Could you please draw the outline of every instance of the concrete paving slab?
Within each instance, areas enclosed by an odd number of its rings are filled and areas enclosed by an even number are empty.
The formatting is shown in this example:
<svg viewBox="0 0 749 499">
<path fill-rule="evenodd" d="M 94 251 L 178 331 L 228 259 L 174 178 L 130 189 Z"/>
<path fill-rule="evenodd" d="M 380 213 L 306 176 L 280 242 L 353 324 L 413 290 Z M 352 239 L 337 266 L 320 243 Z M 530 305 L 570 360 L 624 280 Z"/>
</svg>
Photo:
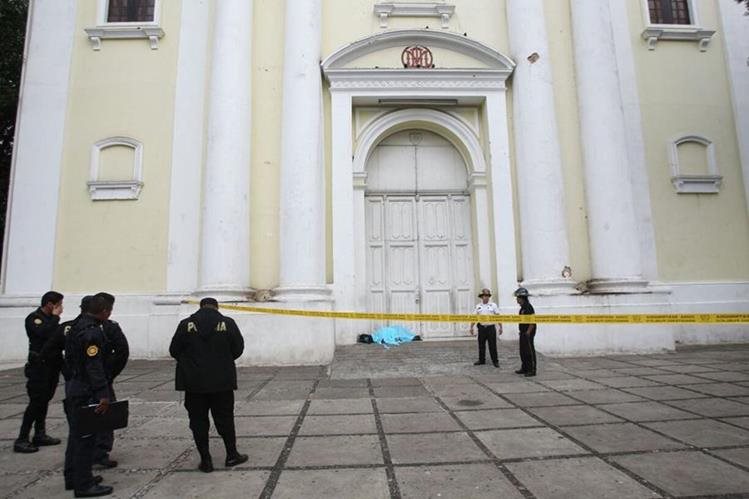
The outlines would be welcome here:
<svg viewBox="0 0 749 499">
<path fill-rule="evenodd" d="M 2 449 L 0 452 L 0 471 L 4 474 L 16 474 L 28 472 L 47 471 L 61 468 L 64 462 L 64 453 L 67 435 L 63 435 L 62 444 L 57 446 L 50 446 L 41 448 L 38 452 L 30 454 L 20 454 L 12 452 L 12 441 L 6 441 L 2 442 Z"/>
<path fill-rule="evenodd" d="M 725 417 L 749 415 L 749 405 L 730 400 L 718 398 L 704 398 L 693 400 L 678 400 L 669 402 L 670 404 L 701 415 L 709 417 Z"/>
<path fill-rule="evenodd" d="M 583 405 L 577 406 L 539 407 L 534 407 L 528 408 L 528 411 L 534 414 L 543 420 L 557 426 L 601 423 L 622 422 L 622 419 L 590 406 Z"/>
<path fill-rule="evenodd" d="M 687 385 L 708 383 L 711 381 L 698 377 L 685 374 L 665 374 L 663 375 L 657 375 L 645 376 L 645 379 L 657 382 L 657 383 L 675 385 Z"/>
<path fill-rule="evenodd" d="M 560 393 L 550 392 L 541 392 L 541 393 L 507 394 L 506 398 L 516 405 L 523 407 L 559 406 L 560 405 L 577 405 L 579 402 L 567 396 Z"/>
<path fill-rule="evenodd" d="M 351 434 L 372 434 L 377 433 L 377 429 L 373 415 L 367 414 L 365 415 L 311 415 L 306 416 L 299 431 L 299 435 L 328 435 Z"/>
<path fill-rule="evenodd" d="M 391 497 L 389 490 L 387 478 L 384 468 L 377 468 L 373 469 L 347 469 L 325 470 L 286 470 L 282 472 L 272 498 L 298 498 L 303 493 L 304 498 L 315 499 L 327 499 L 337 497 L 346 497 L 366 499 L 385 499 Z"/>
<path fill-rule="evenodd" d="M 474 463 L 476 464 L 446 465 L 435 465 L 412 467 L 395 467 L 395 474 L 403 498 L 437 498 L 441 497 L 450 498 L 496 498 L 519 499 L 524 497 L 503 475 L 493 464 Z"/>
<path fill-rule="evenodd" d="M 488 394 L 489 395 L 477 396 L 455 397 L 444 397 L 440 399 L 448 408 L 455 411 L 464 410 L 503 408 L 509 408 L 513 407 L 512 405 L 496 395 Z"/>
<path fill-rule="evenodd" d="M 588 454 L 588 452 L 551 428 L 529 428 L 525 429 L 518 429 L 483 431 L 476 432 L 476 435 L 497 458 L 501 459 L 524 458 L 566 455 Z"/>
<path fill-rule="evenodd" d="M 156 499 L 167 498 L 190 498 L 199 499 L 207 497 L 254 497 L 259 496 L 263 489 L 270 473 L 266 471 L 245 471 L 233 470 L 231 471 L 217 471 L 210 475 L 210 479 L 206 479 L 206 475 L 198 471 L 192 472 L 179 471 L 170 473 L 155 484 L 144 497 Z"/>
<path fill-rule="evenodd" d="M 137 471 L 129 472 L 109 471 L 102 475 L 104 478 L 104 484 L 114 487 L 114 493 L 106 497 L 117 498 L 129 498 L 143 488 L 158 475 L 156 471 Z M 73 493 L 64 490 L 64 479 L 61 472 L 54 474 L 39 481 L 31 486 L 26 488 L 15 497 L 26 498 L 54 497 L 57 496 L 70 497 Z"/>
<path fill-rule="evenodd" d="M 414 413 L 410 414 L 382 414 L 381 419 L 385 434 L 404 433 L 421 433 L 442 432 L 459 431 L 462 429 L 449 414 L 443 413 Z"/>
<path fill-rule="evenodd" d="M 688 389 L 708 395 L 716 397 L 738 397 L 742 396 L 744 397 L 749 396 L 749 387 L 742 386 L 730 383 L 722 383 L 715 383 L 695 385 L 689 385 Z"/>
<path fill-rule="evenodd" d="M 249 459 L 247 463 L 243 464 L 240 468 L 249 467 L 273 467 L 276 463 L 280 454 L 283 449 L 287 439 L 286 437 L 276 437 L 266 438 L 237 438 L 237 447 L 240 452 L 248 455 Z M 212 438 L 210 441 L 210 450 L 216 469 L 225 469 L 223 465 L 226 455 L 225 448 L 223 442 L 220 438 Z M 195 471 L 200 463 L 200 456 L 191 441 L 190 451 L 186 458 L 182 460 L 177 464 L 176 469 L 180 470 Z"/>
<path fill-rule="evenodd" d="M 527 414 L 521 409 L 511 409 L 477 410 L 455 412 L 455 414 L 466 427 L 472 430 L 496 429 L 543 426 L 543 424 Z"/>
<path fill-rule="evenodd" d="M 193 445 L 189 430 L 186 426 L 185 439 L 161 439 L 157 438 L 141 439 L 134 439 L 130 438 L 116 439 L 110 456 L 119 462 L 118 470 L 152 470 L 164 469 L 177 459 L 181 454 Z"/>
<path fill-rule="evenodd" d="M 659 494 L 645 487 L 619 470 L 597 458 L 590 457 L 559 460 L 549 460 L 507 464 L 508 469 L 539 499 L 554 498 L 596 499 L 605 498 L 637 498 L 660 497 Z"/>
<path fill-rule="evenodd" d="M 368 379 L 321 379 L 318 384 L 318 388 L 368 388 Z"/>
<path fill-rule="evenodd" d="M 184 417 L 165 417 L 141 418 L 135 421 L 124 430 L 122 436 L 126 437 L 149 438 L 174 437 L 190 437 L 189 422 L 185 411 Z"/>
<path fill-rule="evenodd" d="M 658 386 L 660 383 L 647 379 L 631 376 L 623 376 L 621 377 L 603 378 L 599 380 L 600 383 L 615 388 L 641 387 L 646 386 Z"/>
<path fill-rule="evenodd" d="M 393 386 L 382 386 L 373 388 L 374 396 L 377 398 L 395 398 L 428 396 L 429 392 L 421 385 L 395 385 Z"/>
<path fill-rule="evenodd" d="M 707 397 L 707 395 L 687 389 L 673 386 L 653 386 L 651 387 L 640 387 L 626 388 L 622 389 L 627 392 L 658 401 L 664 401 L 684 399 L 701 398 Z"/>
<path fill-rule="evenodd" d="M 718 381 L 733 382 L 745 381 L 749 381 L 749 373 L 744 372 L 722 371 L 716 371 L 718 372 L 700 373 L 699 377 Z"/>
<path fill-rule="evenodd" d="M 0 440 L 15 440 L 18 436 L 21 424 L 21 417 L 16 418 L 9 418 L 0 420 Z M 47 434 L 60 438 L 67 435 L 68 431 L 68 426 L 66 420 L 59 419 L 47 418 L 46 423 Z M 33 429 L 31 435 L 33 438 Z"/>
<path fill-rule="evenodd" d="M 573 391 L 564 392 L 569 396 L 577 400 L 590 404 L 622 403 L 626 402 L 643 401 L 645 400 L 643 398 L 620 390 L 609 388 L 604 389 Z"/>
<path fill-rule="evenodd" d="M 393 464 L 420 463 L 450 463 L 483 460 L 488 458 L 466 433 L 428 433 L 415 435 L 387 435 L 387 440 Z"/>
<path fill-rule="evenodd" d="M 657 421 L 679 419 L 699 418 L 699 416 L 668 406 L 658 402 L 631 402 L 633 403 L 611 404 L 601 405 L 600 408 L 628 420 L 637 422 L 648 421 Z"/>
<path fill-rule="evenodd" d="M 306 437 L 298 437 L 294 442 L 286 466 L 293 467 L 347 465 L 384 465 L 379 438 L 376 434 L 359 436 Z"/>
<path fill-rule="evenodd" d="M 711 367 L 703 365 L 696 364 L 683 364 L 679 365 L 674 365 L 664 366 L 661 368 L 665 371 L 669 371 L 675 373 L 680 373 L 684 374 L 691 373 L 701 373 L 715 371 L 715 369 Z"/>
<path fill-rule="evenodd" d="M 671 494 L 677 496 L 686 496 L 732 494 L 737 494 L 749 491 L 749 473 L 701 452 L 678 451 L 676 452 L 645 454 L 615 457 L 613 460 L 643 478 Z"/>
<path fill-rule="evenodd" d="M 620 424 L 613 424 L 567 427 L 563 430 L 574 438 L 600 453 L 634 452 L 643 451 L 670 450 L 683 448 L 687 446 L 631 423 L 624 423 Z"/>
<path fill-rule="evenodd" d="M 538 383 L 528 381 L 523 382 L 515 382 L 493 383 L 487 383 L 487 386 L 493 391 L 501 394 L 520 393 L 541 392 L 550 391 L 549 388 Z"/>
<path fill-rule="evenodd" d="M 585 390 L 593 390 L 606 388 L 606 386 L 584 379 L 575 378 L 571 379 L 566 379 L 560 380 L 556 379 L 552 380 L 542 380 L 540 383 L 552 389 L 562 391 Z"/>
<path fill-rule="evenodd" d="M 266 400 L 255 400 L 248 402 L 243 402 L 235 403 L 235 416 L 267 416 L 298 415 L 301 411 L 304 405 L 304 400 L 280 400 L 276 401 Z"/>
<path fill-rule="evenodd" d="M 312 393 L 310 397 L 313 399 L 341 399 L 364 398 L 369 398 L 370 394 L 367 388 L 322 388 L 318 387 L 316 391 Z"/>
<path fill-rule="evenodd" d="M 372 379 L 371 383 L 373 387 L 398 386 L 422 386 L 420 379 L 415 377 L 394 377 L 392 378 L 380 378 Z"/>
<path fill-rule="evenodd" d="M 310 415 L 335 414 L 369 414 L 373 413 L 373 408 L 371 400 L 362 398 L 363 399 L 336 399 L 330 400 L 320 399 L 311 401 L 307 414 Z"/>
<path fill-rule="evenodd" d="M 243 416 L 241 417 L 235 417 L 235 427 L 237 436 L 281 436 L 288 435 L 291 431 L 298 418 L 295 416 Z"/>
<path fill-rule="evenodd" d="M 21 416 L 25 410 L 27 404 L 0 404 L 0 418 L 6 418 L 10 417 Z"/>
<path fill-rule="evenodd" d="M 714 447 L 744 445 L 749 445 L 749 431 L 718 421 L 705 419 L 697 420 L 671 422 L 645 423 L 645 426 L 670 436 L 681 441 L 703 448 Z"/>
<path fill-rule="evenodd" d="M 712 453 L 717 455 L 734 463 L 744 467 L 745 468 L 749 468 L 749 448 L 742 448 L 738 449 L 713 450 Z"/>
<path fill-rule="evenodd" d="M 625 368 L 619 368 L 612 370 L 619 376 L 642 376 L 647 375 L 668 374 L 668 372 L 663 370 L 651 367 L 629 367 Z"/>
<path fill-rule="evenodd" d="M 729 418 L 722 418 L 721 421 L 744 428 L 749 429 L 749 417 L 733 417 Z"/>
<path fill-rule="evenodd" d="M 378 410 L 381 414 L 394 413 L 417 413 L 440 412 L 444 412 L 444 410 L 432 397 L 415 397 L 413 398 L 383 399 L 377 399 Z"/>
</svg>

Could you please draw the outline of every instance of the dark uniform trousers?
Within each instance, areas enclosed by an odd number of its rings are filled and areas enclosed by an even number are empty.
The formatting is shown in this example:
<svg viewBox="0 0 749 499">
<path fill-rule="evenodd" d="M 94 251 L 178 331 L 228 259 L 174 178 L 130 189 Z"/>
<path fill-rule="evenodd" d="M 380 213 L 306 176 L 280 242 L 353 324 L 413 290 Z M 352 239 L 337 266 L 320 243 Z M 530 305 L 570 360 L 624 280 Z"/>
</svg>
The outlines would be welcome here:
<svg viewBox="0 0 749 499">
<path fill-rule="evenodd" d="M 536 373 L 536 353 L 534 345 L 535 328 L 530 334 L 523 332 L 519 333 L 519 350 L 522 364 L 521 369 L 527 373 Z"/>
<path fill-rule="evenodd" d="M 114 438 L 114 431 L 97 433 L 95 437 L 95 442 L 94 457 L 93 459 L 94 463 L 108 459 L 109 455 L 113 448 Z M 111 403 L 117 400 L 111 382 L 109 385 L 109 399 Z"/>
<path fill-rule="evenodd" d="M 208 414 L 210 410 L 217 431 L 223 440 L 228 454 L 236 454 L 236 440 L 234 420 L 234 392 L 230 390 L 216 393 L 205 393 L 185 392 L 184 404 L 189 416 L 191 430 L 198 450 L 202 457 L 208 455 L 209 449 L 209 433 L 210 425 Z"/>
<path fill-rule="evenodd" d="M 82 434 L 79 429 L 75 409 L 93 403 L 89 397 L 69 397 L 64 402 L 64 407 L 69 426 L 69 435 L 65 455 L 65 461 L 64 476 L 66 485 L 73 485 L 76 490 L 86 490 L 95 484 L 92 472 L 93 454 L 95 443 L 95 434 Z"/>
<path fill-rule="evenodd" d="M 494 324 L 485 326 L 478 323 L 478 335 L 479 357 L 479 362 L 484 363 L 485 361 L 486 344 L 488 341 L 490 357 L 493 363 L 498 363 L 496 326 Z"/>
<path fill-rule="evenodd" d="M 26 386 L 29 399 L 29 403 L 24 413 L 21 429 L 21 436 L 27 438 L 33 423 L 35 433 L 38 435 L 45 433 L 45 422 L 48 410 L 48 406 L 50 401 L 54 396 L 59 380 L 59 368 L 45 365 L 40 359 L 27 364 L 25 368 L 25 374 L 27 378 L 27 382 Z"/>
</svg>

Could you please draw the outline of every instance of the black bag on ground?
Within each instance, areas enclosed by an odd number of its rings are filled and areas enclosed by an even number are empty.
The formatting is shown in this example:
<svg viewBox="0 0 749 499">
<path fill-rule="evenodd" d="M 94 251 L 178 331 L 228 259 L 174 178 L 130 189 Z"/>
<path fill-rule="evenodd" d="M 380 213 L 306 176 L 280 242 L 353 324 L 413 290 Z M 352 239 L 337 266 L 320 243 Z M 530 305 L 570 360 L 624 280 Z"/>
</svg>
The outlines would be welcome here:
<svg viewBox="0 0 749 499">
<path fill-rule="evenodd" d="M 365 343 L 369 344 L 373 343 L 373 339 L 371 335 L 367 334 L 360 334 L 358 337 L 357 342 L 360 343 Z"/>
</svg>

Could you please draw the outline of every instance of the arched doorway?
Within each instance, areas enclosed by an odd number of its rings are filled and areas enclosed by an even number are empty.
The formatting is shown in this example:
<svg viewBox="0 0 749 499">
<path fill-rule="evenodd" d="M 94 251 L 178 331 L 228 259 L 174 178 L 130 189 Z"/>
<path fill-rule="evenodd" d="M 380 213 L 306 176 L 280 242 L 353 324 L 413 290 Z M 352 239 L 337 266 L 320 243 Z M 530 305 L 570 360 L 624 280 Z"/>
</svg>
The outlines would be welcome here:
<svg viewBox="0 0 749 499">
<path fill-rule="evenodd" d="M 367 182 L 365 200 L 367 301 L 369 310 L 376 312 L 448 314 L 453 313 L 469 313 L 473 305 L 474 277 L 471 209 L 466 165 L 461 155 L 449 141 L 437 134 L 423 129 L 409 129 L 390 134 L 374 148 L 366 163 Z M 448 337 L 465 334 L 466 325 L 434 322 L 396 322 L 427 338 Z M 376 328 L 384 323 L 373 323 Z"/>
</svg>

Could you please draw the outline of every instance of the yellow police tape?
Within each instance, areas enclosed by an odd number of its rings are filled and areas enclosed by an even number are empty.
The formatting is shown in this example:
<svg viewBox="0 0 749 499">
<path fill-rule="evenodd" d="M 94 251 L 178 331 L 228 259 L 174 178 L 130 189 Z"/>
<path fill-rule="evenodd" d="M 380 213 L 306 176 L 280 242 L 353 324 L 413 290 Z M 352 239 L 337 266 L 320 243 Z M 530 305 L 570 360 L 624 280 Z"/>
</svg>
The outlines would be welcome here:
<svg viewBox="0 0 749 499">
<path fill-rule="evenodd" d="M 749 313 L 729 313 L 711 314 L 702 314 L 536 314 L 530 321 L 528 316 L 514 315 L 501 315 L 491 316 L 492 322 L 515 323 L 599 324 L 749 324 Z M 487 316 L 467 314 L 412 314 L 357 312 L 281 309 L 228 304 L 220 304 L 221 309 L 251 312 L 263 314 L 323 318 L 362 320 L 441 322 L 466 323 L 487 320 Z M 187 303 L 199 304 L 198 301 L 188 300 Z"/>
</svg>

